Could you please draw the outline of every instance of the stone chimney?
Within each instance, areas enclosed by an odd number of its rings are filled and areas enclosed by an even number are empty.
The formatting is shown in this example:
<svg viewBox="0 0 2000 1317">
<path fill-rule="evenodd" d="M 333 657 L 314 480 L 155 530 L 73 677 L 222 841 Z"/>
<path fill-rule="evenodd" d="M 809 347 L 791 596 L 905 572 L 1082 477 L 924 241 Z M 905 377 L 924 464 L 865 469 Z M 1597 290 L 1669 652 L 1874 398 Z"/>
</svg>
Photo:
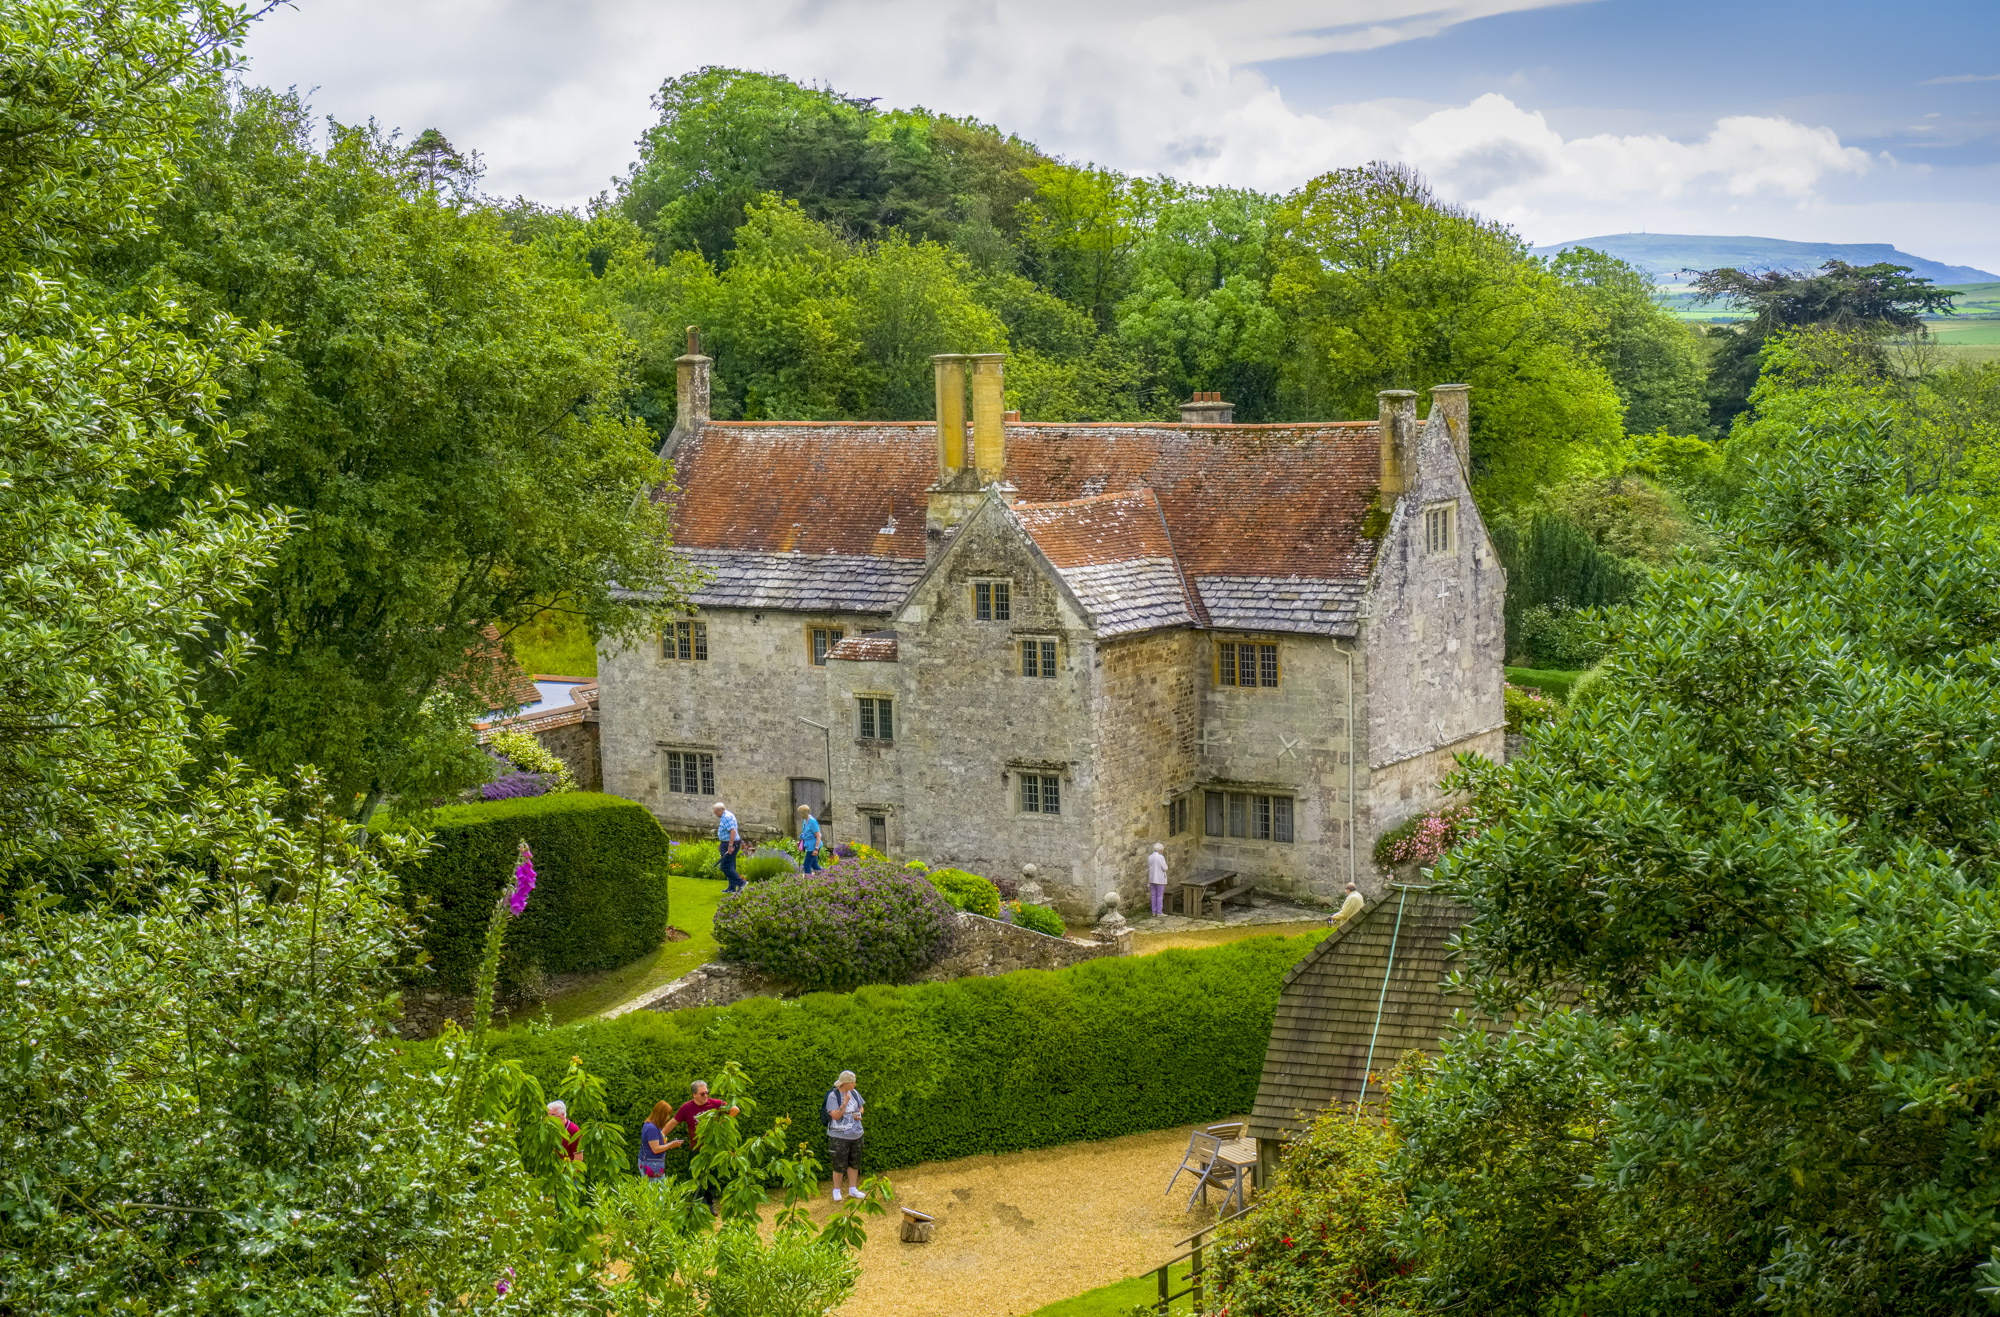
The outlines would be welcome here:
<svg viewBox="0 0 2000 1317">
<path fill-rule="evenodd" d="M 961 354 L 939 354 L 933 356 L 935 386 L 937 437 L 940 481 L 948 481 L 965 467 L 966 365 L 967 357 Z"/>
<path fill-rule="evenodd" d="M 1440 384 L 1430 388 L 1432 413 L 1441 413 L 1445 421 L 1462 470 L 1470 477 L 1469 384 Z"/>
<path fill-rule="evenodd" d="M 1411 390 L 1387 390 L 1378 393 L 1380 458 L 1379 490 L 1385 499 L 1401 496 L 1415 479 L 1414 458 L 1417 434 L 1415 405 L 1416 393 Z"/>
<path fill-rule="evenodd" d="M 676 359 L 677 375 L 677 411 L 675 431 L 684 432 L 710 420 L 712 359 L 700 352 L 698 327 L 690 325 L 687 329 L 687 353 Z"/>
<path fill-rule="evenodd" d="M 994 483 L 1001 478 L 1005 463 L 1005 434 L 1003 374 L 1004 353 L 969 354 L 965 359 L 971 363 L 971 382 L 974 461 L 981 485 Z"/>
<path fill-rule="evenodd" d="M 1223 400 L 1219 391 L 1197 391 L 1190 401 L 1180 404 L 1181 422 L 1188 424 L 1233 424 L 1233 404 Z"/>
</svg>

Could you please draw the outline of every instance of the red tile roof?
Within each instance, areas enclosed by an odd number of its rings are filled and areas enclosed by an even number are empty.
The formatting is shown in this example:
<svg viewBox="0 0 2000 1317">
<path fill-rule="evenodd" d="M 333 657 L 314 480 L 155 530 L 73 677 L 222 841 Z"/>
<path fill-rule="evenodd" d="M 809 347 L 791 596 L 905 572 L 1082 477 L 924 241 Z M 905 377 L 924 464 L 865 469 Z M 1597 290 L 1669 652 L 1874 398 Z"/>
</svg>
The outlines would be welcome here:
<svg viewBox="0 0 2000 1317">
<path fill-rule="evenodd" d="M 1362 530 L 1378 479 L 1377 425 L 1372 421 L 1266 425 L 1100 424 L 1008 423 L 1005 476 L 1026 503 L 1051 503 L 1150 488 L 1156 498 L 1182 565 L 1187 574 L 1356 579 L 1365 577 L 1373 547 Z M 678 490 L 663 492 L 673 503 L 677 543 L 689 548 L 924 558 L 926 489 L 936 481 L 935 426 L 928 422 L 886 423 L 707 422 L 673 454 Z"/>
<path fill-rule="evenodd" d="M 1039 504 L 1019 503 L 1014 507 L 1023 527 L 1055 567 L 1062 569 L 1150 558 L 1172 558 L 1175 554 L 1156 498 L 1149 488 L 1053 503 Z"/>
<path fill-rule="evenodd" d="M 863 636 L 842 639 L 829 649 L 827 656 L 828 660 L 898 662 L 898 639 L 893 636 Z"/>
</svg>

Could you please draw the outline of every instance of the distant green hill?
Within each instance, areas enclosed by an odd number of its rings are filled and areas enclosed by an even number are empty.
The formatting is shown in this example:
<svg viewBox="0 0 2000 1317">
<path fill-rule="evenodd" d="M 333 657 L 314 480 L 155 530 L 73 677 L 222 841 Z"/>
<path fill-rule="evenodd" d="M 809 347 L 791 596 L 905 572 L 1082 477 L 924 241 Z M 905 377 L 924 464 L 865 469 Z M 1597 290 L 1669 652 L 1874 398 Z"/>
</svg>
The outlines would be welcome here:
<svg viewBox="0 0 2000 1317">
<path fill-rule="evenodd" d="M 1888 244 L 1809 243 L 1748 236 L 1719 236 L 1632 233 L 1594 237 L 1533 248 L 1536 255 L 1548 255 L 1575 247 L 1589 247 L 1617 257 L 1650 274 L 1661 285 L 1671 287 L 1688 283 L 1685 271 L 1730 267 L 1753 270 L 1811 270 L 1835 258 L 1858 265 L 1889 262 L 1910 267 L 1913 273 L 1942 285 L 1984 283 L 2000 280 L 2000 275 L 1970 267 L 1949 265 L 1910 255 Z"/>
</svg>

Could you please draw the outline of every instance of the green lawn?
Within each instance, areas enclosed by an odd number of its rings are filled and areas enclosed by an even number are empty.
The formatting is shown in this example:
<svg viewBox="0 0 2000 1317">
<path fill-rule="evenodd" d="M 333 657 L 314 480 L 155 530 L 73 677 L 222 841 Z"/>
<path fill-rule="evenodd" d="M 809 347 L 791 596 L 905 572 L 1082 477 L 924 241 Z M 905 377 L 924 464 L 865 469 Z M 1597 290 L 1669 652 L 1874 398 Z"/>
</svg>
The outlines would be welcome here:
<svg viewBox="0 0 2000 1317">
<path fill-rule="evenodd" d="M 717 959 L 717 948 L 712 929 L 713 915 L 727 885 L 721 881 L 674 876 L 669 878 L 670 922 L 690 935 L 685 941 L 664 942 L 654 954 L 617 969 L 604 972 L 565 993 L 549 998 L 546 1004 L 554 1024 L 562 1025 L 586 1018 L 678 978 L 702 964 Z"/>
<path fill-rule="evenodd" d="M 1040 1308 L 1030 1317 L 1131 1317 L 1136 1306 L 1154 1304 L 1158 1294 L 1156 1273 L 1147 1273 Z M 1191 1295 L 1176 1300 L 1171 1306 L 1173 1314 L 1185 1314 L 1191 1311 Z M 1176 1281 L 1177 1289 L 1184 1283 Z M 1148 1305 L 1147 1312 L 1156 1311 Z"/>
<path fill-rule="evenodd" d="M 518 628 L 509 636 L 509 643 L 520 666 L 531 675 L 541 675 L 595 678 L 597 674 L 597 657 L 593 639 L 580 622 L 564 614 L 548 612 Z"/>
<path fill-rule="evenodd" d="M 1518 686 L 1536 688 L 1559 700 L 1566 700 L 1571 689 L 1582 675 L 1582 671 L 1554 670 L 1541 670 L 1526 668 L 1508 667 L 1504 669 L 1506 682 Z"/>
</svg>

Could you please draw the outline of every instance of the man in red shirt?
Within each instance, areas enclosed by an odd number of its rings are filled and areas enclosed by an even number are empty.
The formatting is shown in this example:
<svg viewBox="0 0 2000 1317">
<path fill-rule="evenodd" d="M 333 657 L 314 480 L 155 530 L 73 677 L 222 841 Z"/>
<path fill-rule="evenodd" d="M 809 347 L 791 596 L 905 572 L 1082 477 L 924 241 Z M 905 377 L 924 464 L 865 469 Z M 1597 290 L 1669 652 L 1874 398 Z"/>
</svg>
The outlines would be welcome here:
<svg viewBox="0 0 2000 1317">
<path fill-rule="evenodd" d="M 697 1123 L 703 1113 L 723 1108 L 721 1100 L 710 1097 L 708 1084 L 702 1080 L 694 1080 L 691 1085 L 691 1098 L 677 1109 L 674 1119 L 668 1124 L 668 1131 L 684 1126 L 688 1132 L 688 1147 L 691 1154 L 699 1150 Z M 704 1188 L 701 1192 L 702 1200 L 713 1210 L 715 1205 L 713 1189 Z M 731 1118 L 739 1115 L 741 1110 L 732 1104 L 727 1113 Z"/>
</svg>

